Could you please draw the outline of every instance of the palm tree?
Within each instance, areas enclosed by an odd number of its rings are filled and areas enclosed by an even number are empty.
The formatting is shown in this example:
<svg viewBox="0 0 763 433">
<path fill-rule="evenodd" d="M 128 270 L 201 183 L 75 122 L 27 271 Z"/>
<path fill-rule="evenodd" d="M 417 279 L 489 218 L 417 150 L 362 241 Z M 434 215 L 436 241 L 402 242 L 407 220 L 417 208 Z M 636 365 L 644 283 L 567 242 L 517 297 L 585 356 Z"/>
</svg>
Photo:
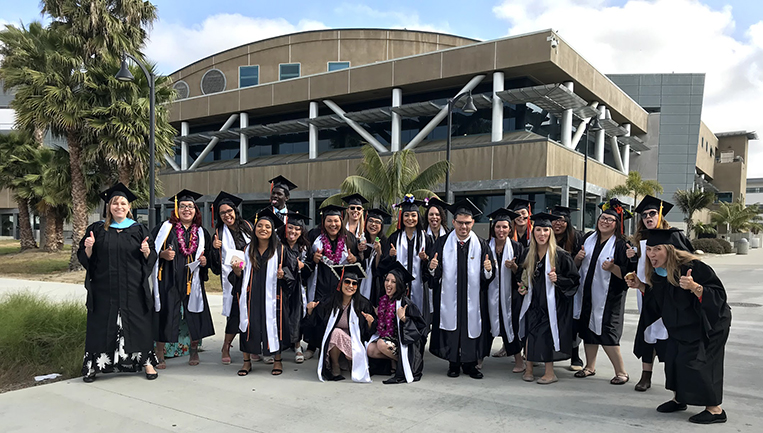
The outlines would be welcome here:
<svg viewBox="0 0 763 433">
<path fill-rule="evenodd" d="M 721 202 L 717 211 L 711 211 L 711 222 L 719 226 L 727 226 L 731 231 L 731 233 L 740 233 L 745 232 L 759 225 L 759 209 L 758 205 L 746 206 L 742 199 L 738 199 L 732 203 Z"/>
<path fill-rule="evenodd" d="M 373 146 L 367 145 L 362 148 L 363 159 L 357 169 L 357 175 L 350 176 L 344 180 L 341 186 L 342 193 L 327 198 L 322 205 L 340 203 L 342 195 L 357 193 L 361 194 L 372 203 L 387 210 L 391 210 L 391 204 L 400 201 L 405 194 L 410 193 L 419 198 L 434 197 L 438 196 L 431 190 L 434 186 L 442 182 L 449 167 L 448 161 L 439 161 L 422 171 L 412 150 L 404 150 L 393 153 L 385 162 Z"/>
<path fill-rule="evenodd" d="M 691 190 L 677 190 L 674 194 L 674 199 L 677 205 L 684 215 L 684 221 L 687 227 L 687 236 L 690 236 L 694 226 L 693 215 L 699 211 L 708 208 L 715 200 L 715 193 L 708 191 L 704 191 L 697 189 Z"/>
<path fill-rule="evenodd" d="M 616 186 L 610 189 L 605 197 L 608 199 L 618 196 L 633 196 L 635 205 L 639 203 L 639 198 L 648 195 L 656 196 L 664 191 L 662 186 L 655 180 L 643 180 L 640 173 L 636 171 L 630 171 L 625 184 Z"/>
<path fill-rule="evenodd" d="M 0 134 L 0 187 L 10 189 L 18 205 L 21 249 L 23 251 L 37 248 L 37 244 L 32 230 L 30 218 L 30 199 L 19 192 L 19 180 L 23 180 L 28 171 L 33 170 L 25 162 L 31 160 L 30 155 L 34 154 L 37 146 L 30 136 L 21 132 L 15 131 L 5 135 Z"/>
</svg>

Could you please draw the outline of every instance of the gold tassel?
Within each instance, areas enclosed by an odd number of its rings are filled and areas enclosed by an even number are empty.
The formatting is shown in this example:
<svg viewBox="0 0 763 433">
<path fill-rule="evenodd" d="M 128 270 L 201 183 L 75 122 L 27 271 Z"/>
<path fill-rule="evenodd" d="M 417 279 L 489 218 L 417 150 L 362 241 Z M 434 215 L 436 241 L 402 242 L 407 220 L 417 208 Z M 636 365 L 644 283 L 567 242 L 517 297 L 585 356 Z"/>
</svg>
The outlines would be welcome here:
<svg viewBox="0 0 763 433">
<path fill-rule="evenodd" d="M 663 206 L 663 201 L 661 201 L 660 204 L 657 223 L 656 228 L 660 229 L 661 227 L 662 220 Z"/>
<path fill-rule="evenodd" d="M 174 198 L 174 207 L 175 217 L 178 218 L 179 218 L 178 207 L 178 203 L 177 194 Z"/>
</svg>

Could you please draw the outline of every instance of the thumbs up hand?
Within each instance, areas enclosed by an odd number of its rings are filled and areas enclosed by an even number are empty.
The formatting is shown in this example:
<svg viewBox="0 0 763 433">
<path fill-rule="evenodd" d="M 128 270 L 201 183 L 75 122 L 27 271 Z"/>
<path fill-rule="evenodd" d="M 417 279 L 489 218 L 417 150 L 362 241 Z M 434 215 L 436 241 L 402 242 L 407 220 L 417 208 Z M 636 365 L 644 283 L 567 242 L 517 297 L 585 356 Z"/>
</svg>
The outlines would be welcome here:
<svg viewBox="0 0 763 433">
<path fill-rule="evenodd" d="M 222 243 L 219 239 L 217 234 L 215 234 L 213 242 L 213 247 L 216 249 L 220 249 L 222 245 Z"/>
<path fill-rule="evenodd" d="M 396 248 L 395 248 L 394 244 L 391 244 L 390 247 L 389 255 L 392 256 L 396 256 L 397 254 Z"/>
<path fill-rule="evenodd" d="M 167 261 L 173 261 L 175 256 L 175 251 L 173 251 L 173 249 L 171 245 L 166 249 L 164 250 L 160 253 L 160 258 Z"/>
<path fill-rule="evenodd" d="M 438 257 L 438 253 L 435 253 L 435 255 L 429 263 L 429 269 L 433 271 L 437 268 L 439 264 Z"/>
<path fill-rule="evenodd" d="M 89 236 L 85 239 L 84 244 L 85 248 L 90 249 L 94 246 L 95 240 L 95 239 L 94 235 L 92 231 L 90 231 Z"/>
<path fill-rule="evenodd" d="M 284 272 L 282 266 L 282 264 L 279 264 L 278 270 L 277 273 L 277 279 L 283 279 L 284 277 Z"/>
<path fill-rule="evenodd" d="M 323 250 L 321 249 L 317 249 L 315 253 L 314 252 L 313 261 L 317 264 L 319 264 L 322 260 L 323 255 L 322 254 Z"/>
<path fill-rule="evenodd" d="M 699 297 L 701 297 L 701 293 L 703 292 L 703 287 L 694 281 L 692 275 L 692 269 L 689 269 L 686 275 L 680 277 L 679 285 L 682 289 L 690 291 Z"/>
<path fill-rule="evenodd" d="M 148 242 L 149 238 L 150 237 L 145 237 L 141 244 L 140 251 L 143 253 L 144 257 L 148 257 L 149 253 L 150 255 L 150 250 Z"/>
<path fill-rule="evenodd" d="M 348 263 L 353 264 L 357 262 L 357 257 L 352 254 L 353 253 L 348 251 L 348 255 L 347 260 Z"/>
<path fill-rule="evenodd" d="M 374 321 L 374 317 L 371 315 L 367 313 L 361 311 L 361 313 L 364 317 L 366 320 L 368 324 L 368 326 L 370 326 L 372 325 Z"/>
<path fill-rule="evenodd" d="M 510 260 L 505 260 L 504 263 L 505 266 L 513 271 L 515 271 L 518 269 L 518 265 L 516 263 L 515 258 L 514 258 Z"/>
<path fill-rule="evenodd" d="M 576 254 L 575 259 L 576 262 L 580 263 L 585 258 L 586 254 L 584 247 L 582 245 L 580 251 Z"/>
<path fill-rule="evenodd" d="M 484 266 L 485 271 L 490 272 L 492 271 L 492 262 L 489 257 L 489 254 L 486 254 L 485 259 L 483 263 L 483 268 Z"/>
<path fill-rule="evenodd" d="M 202 250 L 201 253 L 199 260 L 200 265 L 203 267 L 207 266 L 207 259 L 204 253 L 204 250 Z"/>
<path fill-rule="evenodd" d="M 611 258 L 607 258 L 602 264 L 602 269 L 606 270 L 611 272 L 614 267 L 614 262 Z"/>
<path fill-rule="evenodd" d="M 552 267 L 550 272 L 548 274 L 549 278 L 552 283 L 556 283 L 558 278 L 555 267 Z"/>
</svg>

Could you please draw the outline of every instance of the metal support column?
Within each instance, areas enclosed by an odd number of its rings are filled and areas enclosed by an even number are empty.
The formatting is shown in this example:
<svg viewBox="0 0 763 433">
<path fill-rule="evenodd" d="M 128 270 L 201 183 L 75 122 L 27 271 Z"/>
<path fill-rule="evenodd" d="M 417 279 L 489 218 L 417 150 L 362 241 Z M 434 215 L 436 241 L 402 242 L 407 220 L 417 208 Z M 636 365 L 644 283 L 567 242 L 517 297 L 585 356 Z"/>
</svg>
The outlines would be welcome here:
<svg viewBox="0 0 763 433">
<path fill-rule="evenodd" d="M 318 130 L 317 126 L 311 123 L 309 126 L 309 159 L 316 159 L 318 156 Z M 317 117 L 319 112 L 319 107 L 318 102 L 312 101 L 309 104 L 309 118 L 313 119 Z M 312 198 L 311 201 L 312 204 Z"/>
<path fill-rule="evenodd" d="M 580 140 L 586 131 L 587 130 L 587 126 L 591 120 L 591 118 L 587 118 L 582 121 L 579 125 L 570 143 L 569 148 L 573 149 L 577 148 Z M 599 103 L 595 101 L 588 105 L 593 108 L 597 107 Z"/>
<path fill-rule="evenodd" d="M 240 165 L 244 165 L 248 163 L 248 136 L 242 132 L 238 135 L 240 135 Z M 243 112 L 239 114 L 240 129 L 243 129 L 249 127 L 248 113 Z"/>
<path fill-rule="evenodd" d="M 603 129 L 596 133 L 595 144 L 595 152 L 594 157 L 599 163 L 604 163 L 604 153 L 605 137 L 605 133 Z M 599 119 L 604 119 L 606 107 L 602 105 L 598 106 L 599 115 Z"/>
<path fill-rule="evenodd" d="M 561 144 L 567 147 L 570 147 L 572 140 L 573 114 L 572 109 L 567 109 L 562 112 L 561 123 Z M 564 82 L 563 85 L 571 91 L 574 91 L 574 86 L 573 82 Z"/>
<path fill-rule="evenodd" d="M 181 140 L 181 170 L 188 170 L 189 162 L 189 146 L 187 142 Z M 189 135 L 189 122 L 181 122 L 181 137 Z"/>
<path fill-rule="evenodd" d="M 630 170 L 629 168 L 630 162 L 630 145 L 625 145 L 621 148 L 622 152 L 621 158 L 623 166 L 623 170 L 625 174 L 628 174 Z M 630 136 L 631 127 L 631 123 L 626 123 L 622 125 L 627 131 L 626 136 Z"/>
<path fill-rule="evenodd" d="M 323 100 L 324 104 L 329 107 L 332 111 L 340 117 L 368 143 L 372 145 L 378 152 L 385 153 L 390 151 L 384 146 L 374 137 L 360 125 L 353 120 L 345 116 L 346 112 L 331 100 Z"/>
<path fill-rule="evenodd" d="M 402 117 L 397 113 L 392 110 L 391 117 L 391 151 L 394 152 L 399 151 L 401 146 Z M 392 108 L 402 106 L 402 89 L 398 88 L 392 88 Z"/>
<path fill-rule="evenodd" d="M 208 154 L 212 151 L 219 141 L 219 137 L 213 137 L 210 141 L 193 163 L 189 168 L 189 170 L 193 170 L 197 168 L 201 164 Z M 239 115 L 233 113 L 220 129 L 219 131 L 227 131 L 232 125 Z"/>
<path fill-rule="evenodd" d="M 493 73 L 493 84 L 492 107 L 492 117 L 491 142 L 500 142 L 503 138 L 503 128 L 504 106 L 503 100 L 495 94 L 504 90 L 505 82 L 504 72 L 497 71 Z"/>
<path fill-rule="evenodd" d="M 511 188 L 507 188 L 506 190 L 505 188 L 504 198 L 505 202 L 504 207 L 505 207 L 509 205 L 513 199 L 513 191 Z"/>
<path fill-rule="evenodd" d="M 567 185 L 561 187 L 561 201 L 560 205 L 562 206 L 569 207 L 569 198 L 570 190 L 569 185 Z"/>
<path fill-rule="evenodd" d="M 586 211 L 584 191 L 581 190 L 577 192 L 578 197 L 577 201 L 578 203 L 578 207 L 580 210 L 578 217 L 576 218 L 575 225 L 577 228 L 585 233 L 585 227 L 583 227 L 584 215 Z"/>
</svg>

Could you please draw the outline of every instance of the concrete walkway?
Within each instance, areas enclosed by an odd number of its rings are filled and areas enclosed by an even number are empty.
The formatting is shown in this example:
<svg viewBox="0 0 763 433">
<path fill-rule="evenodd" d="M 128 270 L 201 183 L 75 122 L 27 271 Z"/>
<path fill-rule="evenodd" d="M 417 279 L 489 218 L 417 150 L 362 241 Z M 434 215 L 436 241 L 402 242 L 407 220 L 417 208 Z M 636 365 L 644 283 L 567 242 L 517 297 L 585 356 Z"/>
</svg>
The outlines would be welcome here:
<svg viewBox="0 0 763 433">
<path fill-rule="evenodd" d="M 640 375 L 641 364 L 631 353 L 637 320 L 635 296 L 629 295 L 622 349 L 631 381 L 622 387 L 608 384 L 614 372 L 603 351 L 599 351 L 597 376 L 576 380 L 562 362 L 556 367 L 560 382 L 547 386 L 523 382 L 507 358 L 485 360 L 485 379 L 478 381 L 463 375 L 456 379 L 446 378 L 447 363 L 426 354 L 425 374 L 421 382 L 409 385 L 388 386 L 381 384 L 383 377 L 374 377 L 373 384 L 321 383 L 316 378 L 316 359 L 298 365 L 293 362 L 293 352 L 284 353 L 284 375 L 272 378 L 269 366 L 256 362 L 249 377 L 236 377 L 243 356 L 235 349 L 232 366 L 220 365 L 223 323 L 220 295 L 211 295 L 210 299 L 219 335 L 205 340 L 200 366 L 188 367 L 187 359 L 169 360 L 167 370 L 160 372 L 160 379 L 150 383 L 141 375 L 120 374 L 102 375 L 91 385 L 77 379 L 0 394 L 0 432 L 92 432 L 181 431 L 185 432 L 378 431 L 456 432 L 499 431 L 632 432 L 760 432 L 763 428 L 763 379 L 758 368 L 763 358 L 763 307 L 733 307 L 732 333 L 727 344 L 724 405 L 730 422 L 710 427 L 692 425 L 685 420 L 702 409 L 694 407 L 679 414 L 657 414 L 654 407 L 672 397 L 664 388 L 663 367 L 656 366 L 652 389 L 642 394 L 632 390 Z M 746 256 L 714 256 L 704 258 L 724 280 L 730 303 L 763 304 L 763 249 L 754 249 Z M 19 289 L 32 289 L 58 299 L 84 298 L 83 286 L 0 279 L 0 294 Z"/>
</svg>

